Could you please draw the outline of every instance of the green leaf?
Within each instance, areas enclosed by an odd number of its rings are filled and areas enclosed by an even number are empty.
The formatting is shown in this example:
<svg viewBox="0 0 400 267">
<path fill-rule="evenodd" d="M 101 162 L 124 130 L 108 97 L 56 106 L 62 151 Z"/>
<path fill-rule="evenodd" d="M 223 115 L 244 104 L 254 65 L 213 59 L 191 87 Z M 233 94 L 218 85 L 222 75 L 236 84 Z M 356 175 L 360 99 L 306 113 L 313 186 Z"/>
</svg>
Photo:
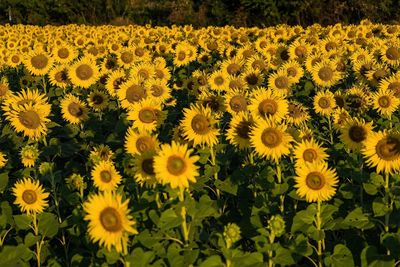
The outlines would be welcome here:
<svg viewBox="0 0 400 267">
<path fill-rule="evenodd" d="M 36 243 L 36 242 L 40 240 L 40 236 L 36 236 L 32 233 L 30 232 L 25 236 L 24 241 L 25 246 L 30 247 Z"/>
<path fill-rule="evenodd" d="M 3 229 L 7 224 L 11 224 L 13 223 L 12 210 L 12 209 L 7 201 L 3 201 L 0 206 L 1 210 L 0 221 L 0 225 Z"/>
<path fill-rule="evenodd" d="M 142 248 L 135 248 L 130 255 L 126 257 L 126 261 L 130 263 L 130 266 L 135 267 L 143 267 L 150 266 L 151 261 L 154 259 L 155 255 L 153 251 L 149 251 L 145 252 Z"/>
<path fill-rule="evenodd" d="M 363 183 L 363 187 L 366 193 L 370 195 L 376 195 L 378 193 L 378 189 L 376 185 L 369 183 Z"/>
<path fill-rule="evenodd" d="M 25 214 L 21 214 L 23 215 L 15 215 L 13 216 L 14 220 L 17 230 L 24 230 L 29 229 L 32 222 L 32 221 L 31 217 L 30 217 Z"/>
<path fill-rule="evenodd" d="M 49 213 L 45 212 L 38 215 L 39 232 L 43 235 L 48 237 L 52 237 L 56 235 L 58 231 L 59 227 L 59 223 L 56 215 Z"/>
<path fill-rule="evenodd" d="M 351 252 L 346 246 L 342 244 L 337 244 L 334 249 L 334 253 L 330 256 L 326 258 L 325 259 L 325 263 L 327 266 L 340 267 L 344 266 L 349 267 L 353 267 L 354 263 L 353 256 Z"/>
<path fill-rule="evenodd" d="M 167 230 L 173 228 L 174 228 L 180 225 L 182 221 L 182 218 L 176 214 L 174 210 L 172 209 L 168 209 L 161 214 L 160 219 L 158 224 L 159 228 L 163 230 Z"/>
<path fill-rule="evenodd" d="M 0 193 L 3 193 L 6 188 L 8 184 L 9 178 L 8 173 L 5 172 L 0 174 Z"/>
<path fill-rule="evenodd" d="M 219 180 L 215 180 L 214 185 L 219 189 L 223 191 L 233 195 L 236 196 L 237 194 L 238 186 L 237 184 L 233 184 L 229 178 L 228 178 L 223 181 Z"/>
<path fill-rule="evenodd" d="M 280 247 L 274 252 L 276 253 L 274 258 L 273 259 L 274 263 L 281 265 L 281 266 L 292 265 L 296 263 L 292 256 L 292 252 L 288 249 L 281 247 Z"/>
<path fill-rule="evenodd" d="M 384 203 L 382 198 L 375 198 L 372 204 L 372 206 L 375 217 L 380 217 L 385 215 L 389 212 L 388 209 L 387 205 Z"/>
<path fill-rule="evenodd" d="M 342 223 L 346 226 L 348 227 L 352 227 L 360 229 L 369 229 L 374 227 L 374 223 L 372 223 L 369 219 L 367 215 L 363 214 L 362 209 L 360 208 L 356 208 L 348 214 Z"/>
<path fill-rule="evenodd" d="M 391 253 L 391 255 L 400 255 L 400 233 L 386 233 L 382 238 L 382 245 L 386 247 Z"/>
<path fill-rule="evenodd" d="M 222 261 L 219 255 L 213 255 L 209 257 L 206 260 L 201 263 L 199 267 L 223 267 L 225 266 Z"/>
<path fill-rule="evenodd" d="M 393 267 L 395 262 L 395 261 L 392 256 L 384 255 L 380 255 L 377 251 L 376 247 L 372 246 L 367 246 L 362 250 L 361 255 L 361 266 L 364 267 Z"/>
<path fill-rule="evenodd" d="M 312 226 L 316 212 L 316 208 L 314 204 L 313 205 L 309 205 L 307 209 L 297 212 L 293 220 L 293 223 L 291 229 L 292 232 L 300 231 L 304 233 L 306 233 L 311 226 Z"/>
</svg>

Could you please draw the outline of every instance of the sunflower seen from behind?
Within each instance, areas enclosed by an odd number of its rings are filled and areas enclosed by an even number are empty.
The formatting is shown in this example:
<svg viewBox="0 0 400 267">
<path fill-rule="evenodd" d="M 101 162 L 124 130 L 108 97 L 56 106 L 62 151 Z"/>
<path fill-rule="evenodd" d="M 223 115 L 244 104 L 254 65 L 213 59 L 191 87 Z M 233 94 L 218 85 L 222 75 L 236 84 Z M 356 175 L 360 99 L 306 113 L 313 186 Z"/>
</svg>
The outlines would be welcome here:
<svg viewBox="0 0 400 267">
<path fill-rule="evenodd" d="M 106 191 L 102 193 L 90 195 L 87 201 L 84 202 L 83 207 L 86 214 L 84 219 L 89 222 L 88 227 L 88 233 L 92 242 L 98 242 L 100 246 L 104 246 L 109 252 L 113 248 L 120 253 L 126 254 L 130 234 L 138 234 L 137 230 L 134 228 L 135 222 L 129 214 L 130 212 L 128 208 L 129 199 L 123 201 L 121 195 L 110 191 Z"/>
<path fill-rule="evenodd" d="M 17 181 L 14 185 L 12 189 L 13 194 L 16 198 L 14 203 L 18 205 L 22 212 L 26 212 L 27 214 L 31 214 L 35 213 L 38 214 L 43 212 L 48 205 L 47 199 L 50 193 L 45 192 L 42 186 L 39 181 L 28 178 L 24 178 L 24 179 Z"/>
<path fill-rule="evenodd" d="M 184 189 L 189 187 L 189 182 L 196 183 L 196 177 L 199 175 L 198 168 L 195 163 L 199 160 L 199 156 L 190 154 L 194 151 L 188 148 L 186 144 L 180 144 L 173 141 L 171 144 L 166 144 L 162 145 L 160 150 L 158 154 L 154 157 L 154 168 L 155 176 L 158 182 L 162 184 L 169 184 L 172 189 L 178 188 L 180 189 Z"/>
<path fill-rule="evenodd" d="M 328 164 L 323 161 L 317 162 L 300 165 L 296 168 L 295 186 L 296 192 L 300 197 L 305 198 L 307 202 L 315 202 L 328 201 L 335 195 L 338 182 L 338 178 L 335 170 L 328 168 Z"/>
</svg>

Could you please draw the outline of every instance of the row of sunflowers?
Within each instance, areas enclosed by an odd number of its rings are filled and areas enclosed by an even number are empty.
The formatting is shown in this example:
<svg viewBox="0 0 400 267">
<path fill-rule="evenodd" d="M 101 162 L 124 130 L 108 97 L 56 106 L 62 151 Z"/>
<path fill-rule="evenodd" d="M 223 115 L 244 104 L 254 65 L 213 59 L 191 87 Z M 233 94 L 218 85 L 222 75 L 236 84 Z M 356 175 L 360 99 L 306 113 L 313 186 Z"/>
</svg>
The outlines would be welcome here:
<svg viewBox="0 0 400 267">
<path fill-rule="evenodd" d="M 400 26 L 376 24 L 364 19 L 359 25 L 310 26 L 306 28 L 282 25 L 266 28 L 209 27 L 196 29 L 191 26 L 154 27 L 148 26 L 86 26 L 82 25 L 46 26 L 0 25 L 0 265 L 93 266 L 266 266 L 397 266 L 400 262 L 400 129 L 399 116 L 400 94 Z"/>
</svg>

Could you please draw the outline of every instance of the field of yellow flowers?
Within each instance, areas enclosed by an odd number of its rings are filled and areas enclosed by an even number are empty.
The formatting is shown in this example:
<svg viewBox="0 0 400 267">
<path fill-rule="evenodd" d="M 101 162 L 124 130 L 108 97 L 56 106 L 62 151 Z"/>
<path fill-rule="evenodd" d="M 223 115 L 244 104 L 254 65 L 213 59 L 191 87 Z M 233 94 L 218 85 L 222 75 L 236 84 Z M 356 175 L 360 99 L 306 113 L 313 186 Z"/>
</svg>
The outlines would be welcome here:
<svg viewBox="0 0 400 267">
<path fill-rule="evenodd" d="M 375 24 L 365 20 L 358 25 L 311 26 L 306 28 L 281 25 L 268 28 L 211 27 L 195 29 L 191 26 L 154 27 L 146 26 L 0 26 L 0 266 L 228 266 L 400 266 L 400 127 L 399 116 L 400 94 L 400 26 Z"/>
</svg>

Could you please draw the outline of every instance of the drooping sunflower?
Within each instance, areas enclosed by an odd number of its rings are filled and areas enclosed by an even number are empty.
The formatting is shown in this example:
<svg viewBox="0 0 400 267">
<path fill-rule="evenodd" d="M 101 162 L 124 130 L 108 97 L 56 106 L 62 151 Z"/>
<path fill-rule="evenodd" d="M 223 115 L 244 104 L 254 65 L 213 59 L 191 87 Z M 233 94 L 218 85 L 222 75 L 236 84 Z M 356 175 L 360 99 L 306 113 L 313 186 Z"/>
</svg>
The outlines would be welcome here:
<svg viewBox="0 0 400 267">
<path fill-rule="evenodd" d="M 256 120 L 256 125 L 252 129 L 250 136 L 251 145 L 254 149 L 256 153 L 262 157 L 265 157 L 274 161 L 278 163 L 281 157 L 290 153 L 290 149 L 291 145 L 290 143 L 293 139 L 291 135 L 286 132 L 287 128 L 285 124 L 276 125 L 275 123 L 268 120 Z"/>
<path fill-rule="evenodd" d="M 319 91 L 314 97 L 314 102 L 313 100 L 314 105 L 314 109 L 316 113 L 320 114 L 323 116 L 331 116 L 336 105 L 335 99 L 333 93 L 329 91 Z"/>
<path fill-rule="evenodd" d="M 219 128 L 215 127 L 216 121 L 213 116 L 210 108 L 197 105 L 193 105 L 189 108 L 186 108 L 183 110 L 184 114 L 184 118 L 181 123 L 184 133 L 185 138 L 190 141 L 193 141 L 194 146 L 201 145 L 213 146 L 218 143 Z"/>
<path fill-rule="evenodd" d="M 326 152 L 326 148 L 322 147 L 319 143 L 312 138 L 310 139 L 312 140 L 303 140 L 297 144 L 297 145 L 294 149 L 294 156 L 296 160 L 296 166 L 301 166 L 306 164 L 307 163 L 317 162 L 321 162 L 325 161 L 328 157 L 328 155 Z"/>
<path fill-rule="evenodd" d="M 398 108 L 400 104 L 400 99 L 394 96 L 394 93 L 388 90 L 382 90 L 376 92 L 371 95 L 371 103 L 373 106 L 373 108 L 377 110 L 381 116 L 390 118 L 392 115 Z"/>
<path fill-rule="evenodd" d="M 47 107 L 39 105 L 34 105 L 31 103 L 19 106 L 17 110 L 12 110 L 6 113 L 6 118 L 10 121 L 13 128 L 18 132 L 22 132 L 24 136 L 34 139 L 39 139 L 43 136 L 45 136 L 48 130 L 46 124 L 50 121 L 47 117 L 48 113 Z"/>
<path fill-rule="evenodd" d="M 371 167 L 376 167 L 377 173 L 392 173 L 400 170 L 400 133 L 396 132 L 389 132 L 385 130 L 384 131 L 372 132 L 364 142 L 365 147 L 361 150 L 363 154 L 366 159 L 367 164 Z"/>
<path fill-rule="evenodd" d="M 335 62 L 327 60 L 323 61 L 318 63 L 313 67 L 311 74 L 312 72 L 312 77 L 314 81 L 318 86 L 325 87 L 330 87 L 336 84 L 342 78 L 342 74 L 336 70 Z"/>
<path fill-rule="evenodd" d="M 251 99 L 251 103 L 249 107 L 249 110 L 255 119 L 267 119 L 275 122 L 279 122 L 287 115 L 288 111 L 288 103 L 284 95 L 275 92 L 270 89 L 263 88 L 262 86 L 254 91 Z"/>
<path fill-rule="evenodd" d="M 94 185 L 101 191 L 114 190 L 116 189 L 122 178 L 118 171 L 116 169 L 112 161 L 107 160 L 105 161 L 103 160 L 96 164 L 91 173 Z"/>
<path fill-rule="evenodd" d="M 112 160 L 114 156 L 114 152 L 111 150 L 109 146 L 101 144 L 101 145 L 98 146 L 93 148 L 90 153 L 89 158 L 93 163 L 93 164 L 97 164 L 101 161 L 110 161 Z"/>
<path fill-rule="evenodd" d="M 344 123 L 341 128 L 341 133 L 340 138 L 345 145 L 350 149 L 356 151 L 361 150 L 364 146 L 364 141 L 368 140 L 369 136 L 373 131 L 372 123 L 366 122 L 362 119 L 354 118 L 348 118 Z"/>
<path fill-rule="evenodd" d="M 53 62 L 53 58 L 46 53 L 46 52 L 41 49 L 37 49 L 30 51 L 24 61 L 24 65 L 25 65 L 28 71 L 34 75 L 43 75 L 47 74 L 50 69 L 52 68 Z"/>
<path fill-rule="evenodd" d="M 24 179 L 17 181 L 12 188 L 13 194 L 16 198 L 15 203 L 20 207 L 21 211 L 30 214 L 34 213 L 38 214 L 43 212 L 43 211 L 48 205 L 46 198 L 49 196 L 49 193 L 46 193 L 39 182 L 30 178 L 24 178 Z"/>
<path fill-rule="evenodd" d="M 100 246 L 105 246 L 110 251 L 112 247 L 115 247 L 116 251 L 120 253 L 127 253 L 127 246 L 129 239 L 129 234 L 138 234 L 137 230 L 132 227 L 136 223 L 129 214 L 128 204 L 130 200 L 122 201 L 122 196 L 117 193 L 106 191 L 99 194 L 90 195 L 87 201 L 83 204 L 84 210 L 87 214 L 84 218 L 87 221 L 89 221 L 88 230 L 89 235 L 92 241 L 99 242 Z"/>
<path fill-rule="evenodd" d="M 190 156 L 193 151 L 194 150 L 188 149 L 187 144 L 180 144 L 173 141 L 171 145 L 167 144 L 162 145 L 159 153 L 154 158 L 154 171 L 157 179 L 160 183 L 165 184 L 169 184 L 173 189 L 177 188 L 184 189 L 189 187 L 189 182 L 196 183 L 196 177 L 199 175 L 198 168 L 199 167 L 194 164 L 199 160 L 199 156 L 194 155 Z"/>
<path fill-rule="evenodd" d="M 158 149 L 158 141 L 156 136 L 151 134 L 147 132 L 143 132 L 139 133 L 137 130 L 132 127 L 130 127 L 127 131 L 125 138 L 125 149 L 128 153 L 132 155 L 141 154 L 150 151 L 157 151 Z"/>
<path fill-rule="evenodd" d="M 78 124 L 82 122 L 88 118 L 88 113 L 87 109 L 86 104 L 77 97 L 71 94 L 67 94 L 61 102 L 61 109 L 63 118 L 68 122 L 72 124 Z"/>
<path fill-rule="evenodd" d="M 85 89 L 89 88 L 90 86 L 96 83 L 100 76 L 99 70 L 94 60 L 88 57 L 84 57 L 70 66 L 68 71 L 68 75 L 70 79 L 72 84 L 76 86 L 81 87 Z"/>
<path fill-rule="evenodd" d="M 325 162 L 315 162 L 309 163 L 303 165 L 299 165 L 296 169 L 295 186 L 297 194 L 301 197 L 305 198 L 307 202 L 328 201 L 335 195 L 336 191 L 336 187 L 338 182 L 338 178 L 335 169 L 328 169 L 328 164 Z"/>
<path fill-rule="evenodd" d="M 240 149 L 245 149 L 250 147 L 250 135 L 252 128 L 255 124 L 253 119 L 248 113 L 244 112 L 239 112 L 233 116 L 229 124 L 229 128 L 227 131 L 226 137 L 230 144 L 234 145 Z"/>
<path fill-rule="evenodd" d="M 150 132 L 155 131 L 158 125 L 162 122 L 163 116 L 162 112 L 159 108 L 161 103 L 153 99 L 148 98 L 134 104 L 128 112 L 127 119 L 133 121 L 132 127 L 138 129 L 139 132 L 143 132 L 145 131 Z"/>
</svg>

